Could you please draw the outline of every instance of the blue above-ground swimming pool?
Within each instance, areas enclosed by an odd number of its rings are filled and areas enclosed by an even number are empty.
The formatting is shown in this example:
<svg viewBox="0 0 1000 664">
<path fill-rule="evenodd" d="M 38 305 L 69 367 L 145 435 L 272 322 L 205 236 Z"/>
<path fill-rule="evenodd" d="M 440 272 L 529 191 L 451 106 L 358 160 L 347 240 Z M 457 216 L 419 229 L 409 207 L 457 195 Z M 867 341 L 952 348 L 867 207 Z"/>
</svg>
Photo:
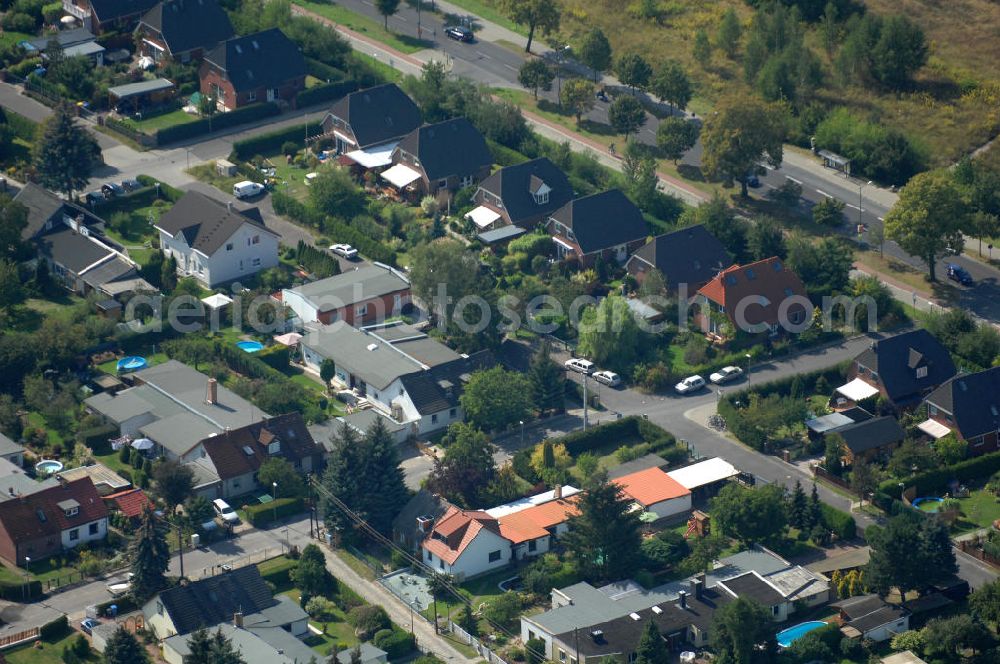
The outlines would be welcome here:
<svg viewBox="0 0 1000 664">
<path fill-rule="evenodd" d="M 62 471 L 64 466 L 63 463 L 57 460 L 43 460 L 35 464 L 35 470 L 40 475 L 47 476 Z"/>
<path fill-rule="evenodd" d="M 261 342 L 250 340 L 244 340 L 236 342 L 236 346 L 245 352 L 250 353 L 255 353 L 263 350 L 264 346 Z"/>
<path fill-rule="evenodd" d="M 825 626 L 827 623 L 820 621 L 807 621 L 793 626 L 781 631 L 776 634 L 776 639 L 779 646 L 786 648 L 793 644 L 798 639 L 810 632 Z"/>
<path fill-rule="evenodd" d="M 942 497 L 918 497 L 913 500 L 911 504 L 913 508 L 926 512 L 933 513 L 938 512 L 944 500 Z"/>
<path fill-rule="evenodd" d="M 121 359 L 117 362 L 117 369 L 119 372 L 126 371 L 134 371 L 147 367 L 147 360 L 140 356 L 128 356 Z"/>
</svg>

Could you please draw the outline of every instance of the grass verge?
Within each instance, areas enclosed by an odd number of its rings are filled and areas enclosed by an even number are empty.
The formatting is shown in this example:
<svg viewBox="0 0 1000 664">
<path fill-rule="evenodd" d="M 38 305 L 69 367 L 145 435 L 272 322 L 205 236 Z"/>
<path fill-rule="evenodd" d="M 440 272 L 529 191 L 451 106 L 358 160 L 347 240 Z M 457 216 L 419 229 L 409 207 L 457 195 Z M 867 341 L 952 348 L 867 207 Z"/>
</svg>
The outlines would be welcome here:
<svg viewBox="0 0 1000 664">
<path fill-rule="evenodd" d="M 433 47 L 433 43 L 396 33 L 385 29 L 383 25 L 365 16 L 360 15 L 341 6 L 308 0 L 294 0 L 295 4 L 305 9 L 344 27 L 372 38 L 403 53 L 411 54 L 424 49 Z"/>
</svg>

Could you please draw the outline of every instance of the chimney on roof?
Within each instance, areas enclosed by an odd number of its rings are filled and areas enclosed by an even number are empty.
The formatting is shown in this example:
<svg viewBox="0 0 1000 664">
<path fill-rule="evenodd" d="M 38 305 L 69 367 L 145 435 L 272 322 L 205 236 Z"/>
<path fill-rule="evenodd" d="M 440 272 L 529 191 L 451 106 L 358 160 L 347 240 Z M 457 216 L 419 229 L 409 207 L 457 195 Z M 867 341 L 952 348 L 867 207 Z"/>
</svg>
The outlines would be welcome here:
<svg viewBox="0 0 1000 664">
<path fill-rule="evenodd" d="M 696 599 L 701 599 L 703 591 L 704 584 L 704 580 L 700 577 L 696 577 L 691 579 L 689 583 L 690 589 L 690 594 Z"/>
<path fill-rule="evenodd" d="M 8 488 L 8 493 L 10 497 L 14 497 L 17 495 L 16 494 L 13 487 L 11 486 L 9 487 Z"/>
<path fill-rule="evenodd" d="M 238 611 L 234 613 L 233 621 L 235 628 L 243 628 L 243 621 L 244 617 L 242 611 Z"/>
<path fill-rule="evenodd" d="M 209 378 L 207 382 L 207 386 L 206 403 L 212 405 L 217 404 L 217 380 L 214 378 Z"/>
<path fill-rule="evenodd" d="M 553 489 L 553 498 L 557 500 L 562 498 L 562 484 L 556 484 Z"/>
<path fill-rule="evenodd" d="M 425 534 L 430 532 L 432 529 L 434 519 L 430 516 L 418 516 L 416 520 L 417 526 L 418 531 Z"/>
<path fill-rule="evenodd" d="M 687 609 L 687 599 L 688 593 L 683 590 L 679 592 L 679 597 L 678 606 L 682 609 Z"/>
</svg>

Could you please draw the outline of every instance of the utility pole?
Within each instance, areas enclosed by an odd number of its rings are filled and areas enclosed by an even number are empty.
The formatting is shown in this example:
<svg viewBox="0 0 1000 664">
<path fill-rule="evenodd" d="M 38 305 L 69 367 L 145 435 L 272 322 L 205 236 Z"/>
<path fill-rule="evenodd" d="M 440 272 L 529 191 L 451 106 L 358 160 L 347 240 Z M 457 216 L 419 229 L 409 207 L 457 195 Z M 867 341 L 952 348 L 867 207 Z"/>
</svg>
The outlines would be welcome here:
<svg viewBox="0 0 1000 664">
<path fill-rule="evenodd" d="M 177 529 L 178 545 L 179 554 L 180 576 L 182 579 L 185 576 L 184 571 L 183 550 L 182 531 L 181 527 L 174 525 Z"/>
<path fill-rule="evenodd" d="M 583 398 L 584 404 L 583 427 L 585 431 L 588 426 L 588 374 L 584 373 L 583 376 Z"/>
</svg>

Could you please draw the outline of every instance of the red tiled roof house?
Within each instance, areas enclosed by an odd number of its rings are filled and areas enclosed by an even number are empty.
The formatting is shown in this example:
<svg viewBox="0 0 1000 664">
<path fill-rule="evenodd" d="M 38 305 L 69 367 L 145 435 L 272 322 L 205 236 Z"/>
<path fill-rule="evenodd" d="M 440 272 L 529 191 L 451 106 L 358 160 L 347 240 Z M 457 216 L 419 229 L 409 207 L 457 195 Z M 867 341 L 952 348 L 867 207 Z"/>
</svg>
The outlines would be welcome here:
<svg viewBox="0 0 1000 664">
<path fill-rule="evenodd" d="M 106 537 L 108 510 L 91 480 L 87 477 L 55 486 L 29 495 L 11 499 L 0 504 L 0 557 L 11 564 L 24 565 L 26 556 L 33 560 L 40 560 L 85 543 L 102 540 Z"/>
<path fill-rule="evenodd" d="M 451 506 L 434 526 L 422 545 L 424 562 L 440 573 L 452 575 L 460 579 L 474 576 L 502 568 L 510 562 L 511 551 L 510 542 L 501 535 L 500 526 L 496 519 L 483 511 L 465 510 Z"/>
<path fill-rule="evenodd" d="M 752 334 L 767 332 L 773 336 L 783 329 L 789 331 L 807 322 L 807 294 L 801 279 L 793 272 L 787 269 L 779 258 L 773 257 L 742 266 L 734 265 L 724 270 L 700 289 L 691 300 L 697 307 L 694 317 L 695 324 L 708 335 L 719 337 L 731 337 L 736 331 Z"/>
<path fill-rule="evenodd" d="M 691 510 L 692 506 L 690 491 L 658 467 L 654 467 L 627 475 L 613 481 L 621 487 L 622 492 L 645 510 L 654 514 L 660 519 L 685 514 Z"/>
</svg>

